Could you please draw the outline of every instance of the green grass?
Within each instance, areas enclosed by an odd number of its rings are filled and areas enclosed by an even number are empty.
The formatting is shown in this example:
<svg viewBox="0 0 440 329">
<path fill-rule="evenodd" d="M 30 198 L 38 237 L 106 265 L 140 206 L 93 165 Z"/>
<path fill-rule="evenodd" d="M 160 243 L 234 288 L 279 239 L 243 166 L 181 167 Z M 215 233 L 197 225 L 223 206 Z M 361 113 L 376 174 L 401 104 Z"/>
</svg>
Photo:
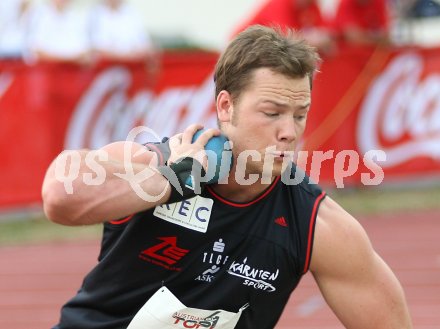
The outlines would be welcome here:
<svg viewBox="0 0 440 329">
<path fill-rule="evenodd" d="M 86 239 L 96 239 L 101 236 L 102 229 L 101 225 L 75 227 L 71 227 L 55 224 L 49 221 L 42 215 L 40 216 L 33 216 L 29 219 L 10 220 L 6 219 L 0 220 L 0 246 L 9 245 L 30 244 L 53 241 L 83 240 Z"/>
<path fill-rule="evenodd" d="M 360 215 L 368 215 L 380 213 L 419 211 L 429 209 L 438 209 L 440 213 L 440 187 L 433 187 L 435 188 L 405 189 L 401 190 L 393 189 L 378 190 L 373 188 L 360 190 L 356 189 L 332 190 L 328 192 L 330 196 L 340 204 L 348 211 L 355 216 Z M 98 225 L 78 227 L 68 227 L 52 223 L 45 218 L 43 214 L 22 216 L 19 220 L 16 216 L 9 218 L 4 215 L 0 219 L 0 246 L 8 245 L 27 244 L 38 243 L 52 241 L 60 241 L 92 239 L 97 239 L 101 236 L 102 226 Z"/>
<path fill-rule="evenodd" d="M 428 188 L 413 188 L 401 189 L 391 188 L 378 190 L 374 188 L 369 189 L 349 190 L 349 189 L 329 191 L 329 195 L 340 204 L 348 211 L 354 215 L 366 215 L 382 213 L 417 211 L 421 211 L 431 209 L 438 209 L 440 212 L 440 187 L 432 187 Z"/>
</svg>

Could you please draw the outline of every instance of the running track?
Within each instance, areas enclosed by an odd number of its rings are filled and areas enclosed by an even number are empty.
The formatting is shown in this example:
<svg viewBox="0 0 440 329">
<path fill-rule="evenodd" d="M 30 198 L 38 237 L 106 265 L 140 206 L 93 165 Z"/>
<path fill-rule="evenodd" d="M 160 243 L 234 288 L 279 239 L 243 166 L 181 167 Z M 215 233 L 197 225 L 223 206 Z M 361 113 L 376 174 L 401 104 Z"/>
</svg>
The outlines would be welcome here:
<svg viewBox="0 0 440 329">
<path fill-rule="evenodd" d="M 97 256 L 99 241 L 82 241 L 75 243 L 57 243 L 38 245 L 0 248 L 0 328 L 17 329 L 48 329 L 57 321 L 59 308 L 62 303 L 72 296 L 80 284 L 83 276 L 94 263 Z M 387 215 L 364 218 L 360 220 L 367 231 L 376 249 L 394 270 L 404 287 L 413 319 L 415 329 L 440 329 L 440 211 L 424 211 L 424 212 Z M 343 327 L 327 307 L 310 275 L 307 274 L 294 294 L 276 329 L 298 328 L 307 329 L 335 329 Z"/>
</svg>

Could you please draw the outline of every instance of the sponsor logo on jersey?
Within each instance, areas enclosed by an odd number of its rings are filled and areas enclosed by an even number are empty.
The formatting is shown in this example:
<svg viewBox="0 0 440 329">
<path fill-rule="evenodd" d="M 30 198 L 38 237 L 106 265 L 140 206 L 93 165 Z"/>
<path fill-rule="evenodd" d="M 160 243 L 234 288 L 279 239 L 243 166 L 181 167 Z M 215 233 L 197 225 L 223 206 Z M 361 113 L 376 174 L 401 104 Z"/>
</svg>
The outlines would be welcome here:
<svg viewBox="0 0 440 329">
<path fill-rule="evenodd" d="M 218 239 L 220 240 L 215 241 L 211 251 L 203 253 L 203 264 L 209 264 L 209 268 L 204 271 L 198 276 L 194 279 L 198 281 L 208 282 L 212 282 L 215 277 L 215 275 L 227 261 L 230 256 L 224 255 L 225 244 L 222 239 Z"/>
<path fill-rule="evenodd" d="M 196 196 L 195 197 L 175 203 L 167 204 L 163 204 L 155 207 L 153 214 L 157 217 L 174 224 L 185 227 L 189 229 L 204 233 L 206 233 L 211 215 L 213 205 L 213 201 L 212 199 Z"/>
<path fill-rule="evenodd" d="M 253 288 L 270 292 L 276 291 L 276 288 L 271 284 L 278 278 L 279 272 L 279 268 L 274 272 L 272 272 L 247 265 L 247 258 L 245 258 L 242 263 L 233 261 L 227 272 L 229 274 L 243 279 L 243 284 L 247 286 L 253 287 Z"/>
<path fill-rule="evenodd" d="M 220 310 L 214 311 L 214 313 L 204 318 L 186 313 L 179 312 L 173 313 L 173 317 L 175 320 L 174 324 L 178 328 L 207 328 L 214 329 L 217 325 L 220 318 L 221 311 Z"/>
<path fill-rule="evenodd" d="M 284 216 L 282 216 L 277 218 L 273 221 L 277 224 L 281 226 L 286 227 L 288 226 L 287 222 Z"/>
<path fill-rule="evenodd" d="M 160 237 L 157 239 L 163 241 L 149 248 L 142 251 L 139 256 L 142 260 L 161 266 L 169 270 L 178 271 L 182 269 L 175 266 L 177 262 L 181 260 L 189 251 L 188 249 L 184 249 L 177 246 L 177 237 Z"/>
</svg>

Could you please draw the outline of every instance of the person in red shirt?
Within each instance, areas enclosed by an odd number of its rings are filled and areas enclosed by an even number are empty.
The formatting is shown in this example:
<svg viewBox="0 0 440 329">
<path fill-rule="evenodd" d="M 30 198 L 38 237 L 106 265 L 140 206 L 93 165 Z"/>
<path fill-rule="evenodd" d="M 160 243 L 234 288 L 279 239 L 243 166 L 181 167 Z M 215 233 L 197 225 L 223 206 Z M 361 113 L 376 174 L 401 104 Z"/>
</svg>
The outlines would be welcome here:
<svg viewBox="0 0 440 329">
<path fill-rule="evenodd" d="M 327 54 L 334 51 L 334 42 L 329 22 L 324 17 L 316 0 L 268 0 L 257 10 L 255 14 L 251 17 L 233 33 L 234 36 L 248 27 L 257 24 L 267 26 L 278 26 L 282 28 L 292 28 L 300 31 L 309 44 L 317 48 L 321 54 Z"/>
<path fill-rule="evenodd" d="M 332 25 L 340 41 L 344 43 L 362 45 L 387 44 L 390 42 L 389 33 L 389 17 L 387 5 L 385 0 L 340 0 Z"/>
</svg>

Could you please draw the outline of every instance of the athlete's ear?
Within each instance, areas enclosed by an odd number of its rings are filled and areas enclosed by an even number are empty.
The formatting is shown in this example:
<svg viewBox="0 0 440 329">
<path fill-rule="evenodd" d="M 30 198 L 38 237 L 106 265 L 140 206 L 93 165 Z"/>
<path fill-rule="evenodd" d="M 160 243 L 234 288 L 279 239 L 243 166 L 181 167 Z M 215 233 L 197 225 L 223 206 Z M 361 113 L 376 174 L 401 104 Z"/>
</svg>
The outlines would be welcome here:
<svg viewBox="0 0 440 329">
<path fill-rule="evenodd" d="M 220 123 L 225 122 L 230 122 L 232 119 L 233 107 L 233 103 L 231 94 L 227 91 L 223 90 L 217 95 L 216 106 L 218 119 Z"/>
</svg>

